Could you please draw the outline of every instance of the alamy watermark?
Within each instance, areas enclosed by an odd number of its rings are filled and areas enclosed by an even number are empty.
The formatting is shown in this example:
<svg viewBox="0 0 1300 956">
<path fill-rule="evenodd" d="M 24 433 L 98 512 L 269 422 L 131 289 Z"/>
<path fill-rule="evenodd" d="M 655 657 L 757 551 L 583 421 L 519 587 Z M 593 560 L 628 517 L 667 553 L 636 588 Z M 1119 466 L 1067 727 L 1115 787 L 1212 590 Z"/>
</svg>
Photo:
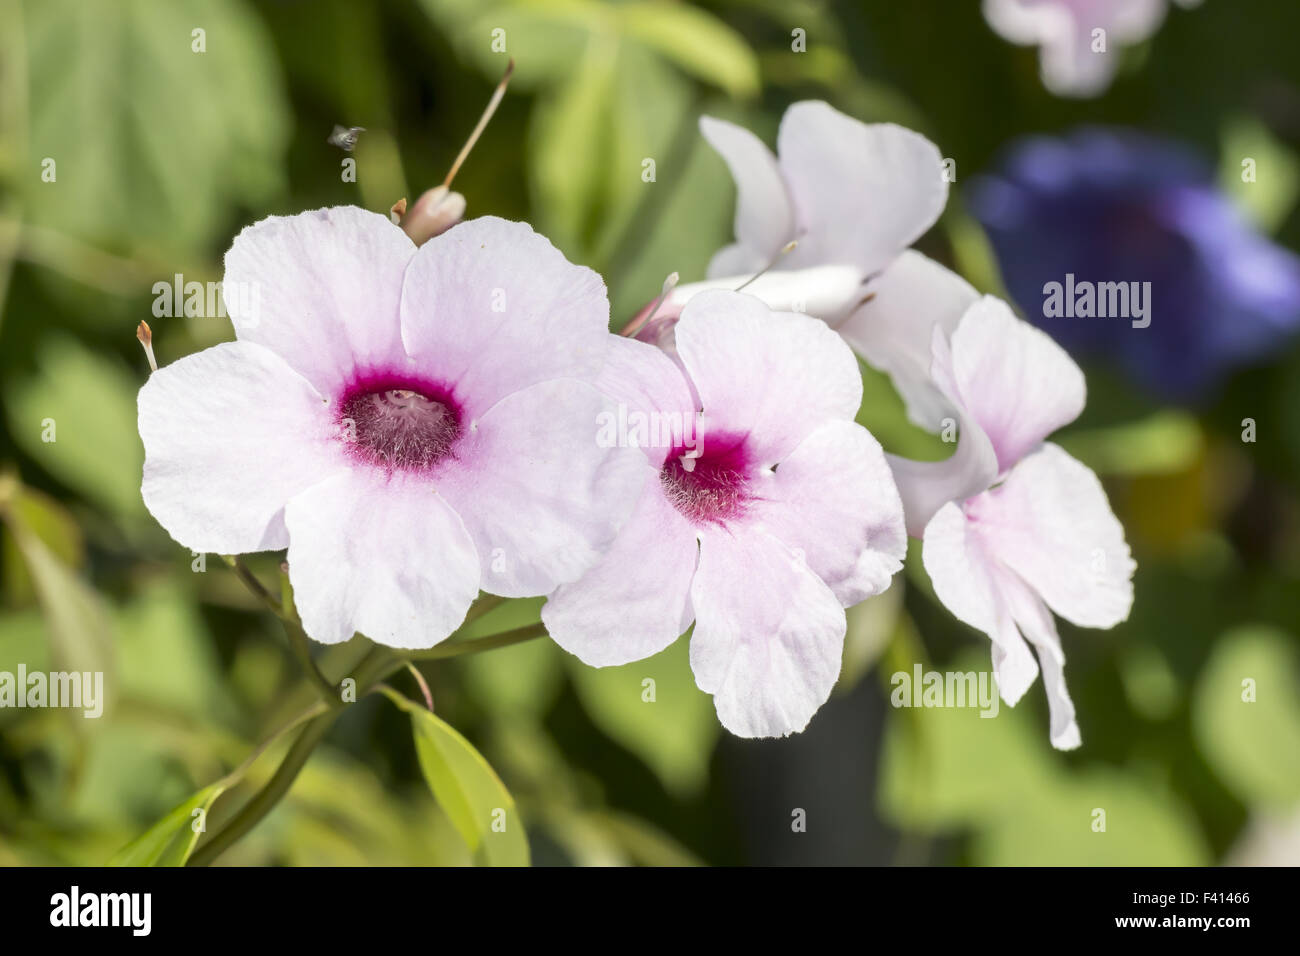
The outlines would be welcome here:
<svg viewBox="0 0 1300 956">
<path fill-rule="evenodd" d="M 262 298 L 260 283 L 231 281 L 217 282 L 185 281 L 183 274 L 176 273 L 170 281 L 162 280 L 154 283 L 151 290 L 154 295 L 152 313 L 154 317 L 181 317 L 230 318 L 238 328 L 253 329 L 260 324 Z"/>
<path fill-rule="evenodd" d="M 616 410 L 603 410 L 597 416 L 597 446 L 603 448 L 622 447 L 680 449 L 699 454 L 702 450 L 703 442 L 702 428 L 698 413 L 688 411 L 670 412 L 630 410 L 626 404 L 619 403 Z"/>
<path fill-rule="evenodd" d="M 1150 281 L 1093 282 L 1086 280 L 1076 281 L 1074 273 L 1067 273 L 1064 282 L 1050 281 L 1043 286 L 1043 315 L 1047 318 L 1129 318 L 1133 328 L 1145 328 L 1150 325 L 1152 298 Z"/>
<path fill-rule="evenodd" d="M 894 707 L 950 708 L 955 707 L 980 707 L 980 717 L 994 718 L 999 712 L 998 690 L 992 674 L 988 672 L 953 672 L 925 671 L 920 663 L 916 663 L 911 673 L 904 671 L 895 672 L 891 677 L 893 688 L 890 699 Z"/>
<path fill-rule="evenodd" d="M 102 716 L 104 704 L 104 672 L 58 671 L 54 672 L 28 671 L 25 664 L 20 663 L 16 672 L 0 671 L 0 708 L 57 708 L 82 709 L 86 718 L 94 719 Z"/>
</svg>

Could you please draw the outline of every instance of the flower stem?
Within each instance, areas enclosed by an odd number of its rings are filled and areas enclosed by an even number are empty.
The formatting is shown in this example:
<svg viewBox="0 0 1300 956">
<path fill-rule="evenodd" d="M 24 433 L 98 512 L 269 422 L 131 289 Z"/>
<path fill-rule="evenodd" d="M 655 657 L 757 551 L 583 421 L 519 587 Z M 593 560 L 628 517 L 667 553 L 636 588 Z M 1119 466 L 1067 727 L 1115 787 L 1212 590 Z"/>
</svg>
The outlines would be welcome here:
<svg viewBox="0 0 1300 956">
<path fill-rule="evenodd" d="M 332 707 L 307 722 L 270 780 L 223 828 L 196 850 L 186 865 L 195 866 L 208 866 L 227 849 L 254 828 L 286 795 L 312 753 L 341 713 L 342 707 Z M 352 675 L 359 689 L 368 689 L 405 665 L 405 661 L 377 646 L 373 646 L 357 664 Z"/>
<path fill-rule="evenodd" d="M 281 573 L 281 598 L 277 600 L 252 572 L 239 556 L 222 556 L 224 561 L 231 567 L 237 577 L 253 595 L 279 618 L 283 625 L 291 651 L 302 669 L 325 702 L 336 707 L 341 701 L 339 690 L 326 679 L 317 666 L 311 654 L 309 639 L 293 610 L 292 595 L 289 588 L 287 574 Z"/>
<path fill-rule="evenodd" d="M 287 794 L 310 756 L 342 712 L 342 697 L 336 688 L 312 664 L 312 668 L 330 694 L 324 701 L 329 708 L 306 719 L 306 715 L 291 723 L 290 728 L 307 720 L 272 778 L 231 819 L 228 823 L 195 851 L 186 865 L 208 866 L 231 846 L 255 827 Z M 413 659 L 428 660 L 449 658 L 487 651 L 528 641 L 547 634 L 544 624 L 537 623 L 472 640 L 450 641 L 428 651 L 399 656 L 380 646 L 372 645 L 364 657 L 351 669 L 359 699 Z M 487 605 L 471 616 L 477 617 L 499 604 L 502 599 L 486 595 L 480 602 Z M 259 747 L 246 763 L 251 763 L 268 745 L 270 740 Z M 237 571 L 243 565 L 236 559 L 227 559 Z M 290 622 L 280 613 L 288 629 Z"/>
<path fill-rule="evenodd" d="M 485 637 L 471 640 L 449 641 L 426 651 L 410 653 L 409 658 L 425 661 L 452 658 L 491 650 L 520 643 L 546 635 L 546 627 L 539 622 L 534 624 L 505 631 Z"/>
</svg>

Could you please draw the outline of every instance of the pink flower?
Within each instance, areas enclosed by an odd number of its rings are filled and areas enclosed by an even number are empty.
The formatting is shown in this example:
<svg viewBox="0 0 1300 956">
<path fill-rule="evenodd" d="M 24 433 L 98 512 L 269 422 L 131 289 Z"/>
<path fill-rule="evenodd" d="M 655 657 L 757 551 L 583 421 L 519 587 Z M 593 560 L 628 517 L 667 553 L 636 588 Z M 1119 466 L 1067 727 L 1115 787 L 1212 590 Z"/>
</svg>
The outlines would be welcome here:
<svg viewBox="0 0 1300 956">
<path fill-rule="evenodd" d="M 1139 44 L 1154 34 L 1166 15 L 1169 0 L 984 0 L 983 9 L 985 18 L 994 31 L 1014 44 L 1039 46 L 1041 75 L 1045 87 L 1058 96 L 1088 97 L 1100 94 L 1109 86 L 1118 68 L 1120 47 Z M 1175 0 L 1180 6 L 1189 7 L 1199 4 L 1200 0 Z"/>
<path fill-rule="evenodd" d="M 737 184 L 736 242 L 716 253 L 708 269 L 709 281 L 680 286 L 670 296 L 657 322 L 669 321 L 693 295 L 706 288 L 736 288 L 770 264 L 771 269 L 744 288 L 774 309 L 803 312 L 825 320 L 871 365 L 889 374 L 918 424 L 936 428 L 935 409 L 924 404 L 928 388 L 929 326 L 920 327 L 919 352 L 898 343 L 917 340 L 915 316 L 919 308 L 933 311 L 935 298 L 950 299 L 974 291 L 956 274 L 908 247 L 935 223 L 947 202 L 948 182 L 938 148 L 922 135 L 892 124 L 864 124 L 817 100 L 792 104 L 781 121 L 776 158 L 752 132 L 709 116 L 701 119 L 701 132 L 727 163 Z M 781 253 L 790 241 L 798 242 L 792 251 Z"/>
<path fill-rule="evenodd" d="M 943 462 L 916 462 L 889 456 L 904 504 L 909 534 L 923 538 L 923 561 L 940 601 L 962 621 L 986 633 L 993 642 L 993 665 L 1003 700 L 1013 706 L 1031 685 L 1041 664 L 1051 715 L 1051 742 L 1060 749 L 1077 748 L 1081 739 L 1064 679 L 1064 655 L 1052 612 L 1081 627 L 1110 628 L 1127 618 L 1133 600 L 1132 577 L 1135 568 L 1122 530 L 1094 473 L 1045 437 L 1077 417 L 1085 403 L 1085 381 L 1076 364 L 1045 333 L 1017 319 L 1005 303 L 987 296 L 968 307 L 950 338 L 941 323 L 933 326 L 933 386 L 959 418 L 960 438 L 955 455 Z M 1037 649 L 1037 664 L 1025 641 Z"/>
<path fill-rule="evenodd" d="M 661 423 L 645 452 L 647 479 L 633 513 L 609 551 L 588 574 L 554 593 L 541 614 L 554 640 L 589 664 L 602 667 L 635 661 L 663 650 L 695 622 L 689 653 L 698 686 L 713 695 L 720 720 L 732 733 L 749 737 L 785 735 L 802 729 L 828 696 L 839 674 L 846 622 L 843 609 L 885 589 L 906 551 L 901 505 L 879 444 L 853 420 L 861 401 L 861 375 L 852 353 L 823 323 L 806 316 L 772 312 L 758 299 L 744 294 L 709 290 L 691 299 L 675 329 L 676 360 L 642 342 L 620 338 L 600 385 L 642 419 Z"/>
<path fill-rule="evenodd" d="M 527 225 L 487 217 L 463 223 L 419 247 L 385 217 L 348 206 L 267 219 L 242 231 L 226 256 L 225 287 L 258 289 L 259 296 L 227 295 L 238 337 L 156 371 L 139 394 L 139 425 L 146 453 L 142 494 L 151 512 L 179 543 L 198 552 L 240 553 L 288 548 L 289 573 L 305 631 L 321 643 L 343 642 L 357 630 L 388 646 L 431 647 L 455 630 L 480 589 L 504 596 L 540 595 L 580 576 L 608 545 L 644 477 L 642 455 L 595 445 L 589 425 L 609 403 L 591 384 L 606 355 L 608 307 L 603 283 L 592 271 L 573 265 Z M 246 301 L 260 302 L 259 315 L 244 314 Z"/>
</svg>

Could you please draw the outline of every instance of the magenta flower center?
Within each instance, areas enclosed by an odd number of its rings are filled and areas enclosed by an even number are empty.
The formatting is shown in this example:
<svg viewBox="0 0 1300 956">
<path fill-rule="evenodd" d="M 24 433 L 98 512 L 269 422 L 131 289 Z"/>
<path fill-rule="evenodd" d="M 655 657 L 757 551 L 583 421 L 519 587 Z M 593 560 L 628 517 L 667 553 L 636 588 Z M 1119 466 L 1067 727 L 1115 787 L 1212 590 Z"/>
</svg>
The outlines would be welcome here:
<svg viewBox="0 0 1300 956">
<path fill-rule="evenodd" d="M 743 437 L 709 434 L 709 441 L 696 450 L 676 448 L 665 461 L 660 473 L 660 479 L 669 502 L 690 521 L 697 524 L 723 524 L 743 516 L 753 496 L 749 485 L 753 467 L 745 451 Z"/>
<path fill-rule="evenodd" d="M 357 455 L 388 470 L 425 470 L 450 456 L 463 431 L 459 407 L 448 390 L 438 385 L 386 379 L 359 382 L 346 390 L 339 404 L 339 423 L 344 441 L 352 445 Z"/>
</svg>

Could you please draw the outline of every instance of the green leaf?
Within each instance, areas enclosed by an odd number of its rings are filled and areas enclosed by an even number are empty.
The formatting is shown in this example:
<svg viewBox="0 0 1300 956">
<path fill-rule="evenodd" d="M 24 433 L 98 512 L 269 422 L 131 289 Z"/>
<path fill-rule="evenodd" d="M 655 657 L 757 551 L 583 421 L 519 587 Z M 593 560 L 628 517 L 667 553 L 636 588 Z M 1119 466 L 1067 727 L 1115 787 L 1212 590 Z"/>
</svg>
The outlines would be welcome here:
<svg viewBox="0 0 1300 956">
<path fill-rule="evenodd" d="M 200 790 L 172 810 L 140 836 L 115 854 L 109 861 L 109 866 L 139 866 L 176 867 L 183 866 L 193 850 L 200 831 L 194 828 L 194 811 L 201 809 L 205 817 L 214 800 L 224 791 L 223 783 L 215 783 Z"/>
<path fill-rule="evenodd" d="M 1271 233 L 1278 229 L 1293 209 L 1300 190 L 1300 161 L 1292 151 L 1274 136 L 1265 124 L 1252 117 L 1237 117 L 1225 126 L 1222 133 L 1220 184 L 1225 191 L 1263 231 Z"/>
<path fill-rule="evenodd" d="M 1279 631 L 1264 627 L 1245 627 L 1228 632 L 1217 643 L 1199 678 L 1192 705 L 1193 726 L 1199 749 L 1220 778 L 1242 801 L 1266 810 L 1287 810 L 1300 800 L 1300 673 L 1293 641 Z"/>
<path fill-rule="evenodd" d="M 626 35 L 634 37 L 697 78 L 721 88 L 736 98 L 756 97 L 760 87 L 758 58 L 742 36 L 708 12 L 686 4 L 643 0 L 616 5 L 618 19 Z"/>
<path fill-rule="evenodd" d="M 415 705 L 408 704 L 419 764 L 432 793 L 472 852 L 477 864 L 495 866 L 526 866 L 530 863 L 528 841 L 513 798 L 487 761 L 461 734 L 434 714 Z"/>
<path fill-rule="evenodd" d="M 43 159 L 54 159 L 57 179 L 47 183 L 34 173 L 20 178 L 27 218 L 92 242 L 113 245 L 129 243 L 156 253 L 158 249 L 196 250 L 227 227 L 222 217 L 232 202 L 261 207 L 282 184 L 281 158 L 287 144 L 289 116 L 271 44 L 259 19 L 239 0 L 178 0 L 161 4 L 148 0 L 42 0 L 22 4 L 29 62 L 28 155 L 22 169 L 40 171 Z M 192 50 L 194 29 L 205 30 L 205 53 Z"/>
<path fill-rule="evenodd" d="M 651 658 L 618 667 L 591 668 L 574 657 L 567 657 L 572 679 L 584 708 L 598 727 L 645 762 L 671 792 L 684 795 L 697 791 L 707 778 L 709 761 L 720 730 L 711 699 L 696 687 L 689 661 L 689 641 L 683 638 Z"/>
<path fill-rule="evenodd" d="M 1058 442 L 1066 451 L 1097 472 L 1112 475 L 1177 474 L 1193 467 L 1203 454 L 1205 442 L 1201 428 L 1194 416 L 1182 411 L 1165 409 L 1139 420 L 1100 428 L 1067 432 Z"/>
<path fill-rule="evenodd" d="M 57 500 L 33 489 L 17 485 L 16 481 L 5 506 L 13 509 L 16 520 L 28 527 L 50 550 L 57 559 L 71 567 L 79 567 L 84 561 L 84 543 L 81 530 L 72 517 Z M 3 539 L 3 559 L 0 564 L 3 570 L 4 593 L 12 605 L 25 605 L 35 598 L 32 583 L 12 535 L 4 534 Z"/>
<path fill-rule="evenodd" d="M 38 374 L 9 384 L 4 393 L 11 434 L 25 452 L 52 475 L 119 517 L 133 517 L 145 514 L 140 489 L 144 450 L 137 436 L 136 383 L 118 361 L 90 350 L 71 337 L 60 334 L 46 337 L 37 356 Z"/>
<path fill-rule="evenodd" d="M 96 591 L 80 579 L 23 520 L 17 508 L 5 507 L 0 511 L 18 553 L 23 561 L 34 592 L 43 613 L 55 661 L 61 669 L 89 672 L 104 672 L 110 670 L 114 657 L 108 613 Z"/>
<path fill-rule="evenodd" d="M 575 63 L 566 81 L 540 99 L 531 123 L 532 161 L 530 165 L 535 202 L 543 227 L 557 246 L 580 260 L 586 257 L 580 254 L 590 247 L 603 197 L 604 161 L 609 145 L 609 105 L 617 58 L 608 44 L 590 45 Z"/>
</svg>

